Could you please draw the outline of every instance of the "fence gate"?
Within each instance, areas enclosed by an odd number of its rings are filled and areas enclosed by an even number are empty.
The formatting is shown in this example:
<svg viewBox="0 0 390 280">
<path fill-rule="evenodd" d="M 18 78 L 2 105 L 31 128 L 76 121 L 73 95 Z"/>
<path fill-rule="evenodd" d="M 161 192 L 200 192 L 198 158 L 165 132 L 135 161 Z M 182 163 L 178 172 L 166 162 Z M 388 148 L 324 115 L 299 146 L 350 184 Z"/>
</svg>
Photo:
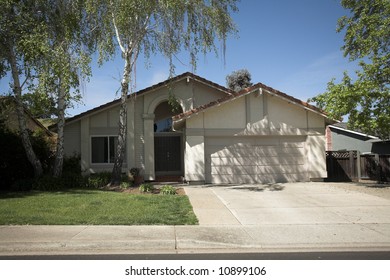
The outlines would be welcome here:
<svg viewBox="0 0 390 280">
<path fill-rule="evenodd" d="M 358 174 L 356 165 L 357 163 L 355 159 L 357 156 L 357 151 L 327 151 L 326 154 L 327 176 L 327 181 L 352 181 L 357 180 Z"/>
<path fill-rule="evenodd" d="M 328 174 L 327 181 L 358 181 L 362 179 L 384 182 L 390 182 L 390 155 L 366 154 L 362 155 L 356 151 L 326 151 L 327 176 Z"/>
</svg>

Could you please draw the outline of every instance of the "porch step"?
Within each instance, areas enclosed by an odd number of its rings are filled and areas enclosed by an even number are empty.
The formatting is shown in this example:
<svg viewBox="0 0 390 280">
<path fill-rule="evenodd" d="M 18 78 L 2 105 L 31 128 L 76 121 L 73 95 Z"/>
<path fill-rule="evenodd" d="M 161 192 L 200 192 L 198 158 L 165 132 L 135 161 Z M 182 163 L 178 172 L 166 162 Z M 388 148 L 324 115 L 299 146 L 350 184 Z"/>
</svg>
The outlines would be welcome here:
<svg viewBox="0 0 390 280">
<path fill-rule="evenodd" d="M 156 176 L 155 181 L 158 182 L 182 182 L 182 176 L 172 175 L 165 175 L 163 176 Z"/>
</svg>

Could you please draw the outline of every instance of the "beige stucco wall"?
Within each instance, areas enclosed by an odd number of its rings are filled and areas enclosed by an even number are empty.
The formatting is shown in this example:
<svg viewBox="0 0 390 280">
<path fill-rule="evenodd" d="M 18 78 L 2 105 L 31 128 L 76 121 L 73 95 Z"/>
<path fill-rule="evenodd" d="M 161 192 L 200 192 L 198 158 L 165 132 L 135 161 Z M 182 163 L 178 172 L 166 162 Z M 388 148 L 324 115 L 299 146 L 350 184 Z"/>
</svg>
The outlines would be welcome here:
<svg viewBox="0 0 390 280">
<path fill-rule="evenodd" d="M 245 128 L 246 124 L 245 102 L 245 98 L 241 98 L 221 105 L 214 109 L 208 110 L 204 113 L 204 129 L 224 129 Z"/>
<path fill-rule="evenodd" d="M 185 176 L 186 180 L 191 181 L 205 181 L 205 163 L 204 159 L 205 155 L 205 141 L 204 136 L 186 136 L 186 143 L 184 159 L 185 163 Z"/>
<path fill-rule="evenodd" d="M 65 156 L 67 156 L 80 155 L 81 151 L 81 127 L 80 125 L 81 123 L 82 122 L 78 121 L 64 127 L 64 152 Z"/>
</svg>

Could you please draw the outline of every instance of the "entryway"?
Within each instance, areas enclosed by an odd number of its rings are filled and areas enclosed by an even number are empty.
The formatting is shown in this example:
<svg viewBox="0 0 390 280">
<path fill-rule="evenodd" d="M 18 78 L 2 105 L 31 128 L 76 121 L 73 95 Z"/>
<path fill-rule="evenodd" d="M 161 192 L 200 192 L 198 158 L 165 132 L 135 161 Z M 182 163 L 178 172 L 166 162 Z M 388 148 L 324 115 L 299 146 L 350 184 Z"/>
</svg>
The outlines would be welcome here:
<svg viewBox="0 0 390 280">
<path fill-rule="evenodd" d="M 167 101 L 158 104 L 155 110 L 154 133 L 154 151 L 155 169 L 156 181 L 179 181 L 184 174 L 184 160 L 183 137 L 182 131 L 173 131 L 172 126 L 172 116 L 180 112 L 174 111 Z"/>
</svg>

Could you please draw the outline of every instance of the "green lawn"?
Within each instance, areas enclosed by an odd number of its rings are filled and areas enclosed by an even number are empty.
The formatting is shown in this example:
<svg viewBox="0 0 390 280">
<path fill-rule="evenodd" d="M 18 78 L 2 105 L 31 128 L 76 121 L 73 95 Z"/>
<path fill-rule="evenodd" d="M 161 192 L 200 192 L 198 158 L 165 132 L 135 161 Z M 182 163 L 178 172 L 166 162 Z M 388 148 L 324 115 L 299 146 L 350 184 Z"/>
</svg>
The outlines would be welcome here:
<svg viewBox="0 0 390 280">
<path fill-rule="evenodd" d="M 126 193 L 95 190 L 70 190 L 72 191 L 52 192 L 33 192 L 0 194 L 0 225 L 24 225 L 28 224 L 35 225 L 176 225 L 197 224 L 197 220 L 187 196 L 149 195 L 132 194 Z"/>
</svg>

